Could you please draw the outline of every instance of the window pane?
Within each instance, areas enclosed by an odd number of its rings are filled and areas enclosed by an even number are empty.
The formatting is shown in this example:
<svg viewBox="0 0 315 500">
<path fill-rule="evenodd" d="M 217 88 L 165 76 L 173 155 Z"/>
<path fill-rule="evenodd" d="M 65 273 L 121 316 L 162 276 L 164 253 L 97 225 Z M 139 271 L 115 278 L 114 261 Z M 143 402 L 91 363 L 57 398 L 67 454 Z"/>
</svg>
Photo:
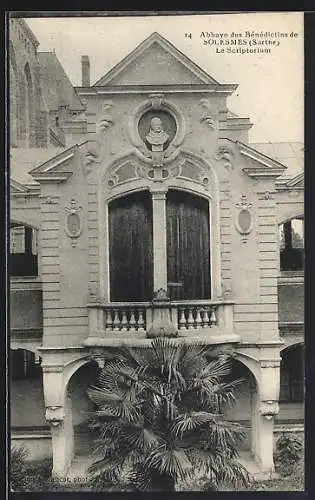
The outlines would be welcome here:
<svg viewBox="0 0 315 500">
<path fill-rule="evenodd" d="M 10 234 L 11 240 L 11 253 L 15 254 L 20 253 L 24 253 L 25 251 L 25 227 L 23 226 L 14 226 L 12 227 L 11 228 Z"/>
</svg>

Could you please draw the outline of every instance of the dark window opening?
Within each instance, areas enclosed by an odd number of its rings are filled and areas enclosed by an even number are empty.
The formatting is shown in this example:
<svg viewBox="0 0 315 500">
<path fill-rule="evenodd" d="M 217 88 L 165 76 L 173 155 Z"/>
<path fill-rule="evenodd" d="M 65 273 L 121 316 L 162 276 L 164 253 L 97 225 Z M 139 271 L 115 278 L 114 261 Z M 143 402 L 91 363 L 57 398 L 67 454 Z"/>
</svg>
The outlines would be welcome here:
<svg viewBox="0 0 315 500">
<path fill-rule="evenodd" d="M 304 271 L 304 221 L 301 219 L 293 219 L 280 225 L 280 271 Z"/>
<path fill-rule="evenodd" d="M 33 227 L 16 224 L 11 224 L 10 237 L 11 235 L 10 256 L 10 272 L 11 276 L 37 276 L 38 274 L 37 238 L 37 230 Z"/>
<path fill-rule="evenodd" d="M 166 207 L 167 213 L 167 272 L 169 287 L 169 292 L 172 299 L 179 300 L 210 299 L 211 295 L 210 266 L 210 246 L 209 205 L 206 199 L 181 191 L 168 191 Z"/>
<path fill-rule="evenodd" d="M 282 359 L 280 369 L 280 402 L 303 402 L 304 398 L 304 370 L 303 349 L 300 345 L 286 351 L 282 355 Z"/>
<path fill-rule="evenodd" d="M 35 355 L 33 352 L 23 349 L 19 349 L 15 350 L 11 350 L 10 370 L 11 380 L 15 380 L 36 379 L 41 378 L 42 374 L 42 369 L 40 365 L 41 361 L 41 358 L 36 359 Z"/>
<path fill-rule="evenodd" d="M 145 191 L 118 198 L 109 204 L 109 235 L 110 265 L 110 292 L 111 301 L 147 301 L 152 299 L 153 291 L 153 237 L 152 200 L 149 192 Z"/>
</svg>

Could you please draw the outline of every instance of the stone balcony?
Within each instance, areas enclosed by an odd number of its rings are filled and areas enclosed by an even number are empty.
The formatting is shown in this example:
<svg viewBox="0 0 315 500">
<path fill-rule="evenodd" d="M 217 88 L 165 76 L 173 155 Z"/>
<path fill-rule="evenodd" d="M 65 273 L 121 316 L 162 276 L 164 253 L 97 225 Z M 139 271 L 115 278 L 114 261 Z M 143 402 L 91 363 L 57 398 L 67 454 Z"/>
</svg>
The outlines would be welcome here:
<svg viewBox="0 0 315 500">
<path fill-rule="evenodd" d="M 89 316 L 89 335 L 84 344 L 88 346 L 101 346 L 116 345 L 128 343 L 139 345 L 149 343 L 151 338 L 160 334 L 169 333 L 178 339 L 187 339 L 212 344 L 239 342 L 241 338 L 235 334 L 233 326 L 233 302 L 225 300 L 208 300 L 156 301 L 150 302 L 127 302 L 99 303 L 88 304 Z"/>
</svg>

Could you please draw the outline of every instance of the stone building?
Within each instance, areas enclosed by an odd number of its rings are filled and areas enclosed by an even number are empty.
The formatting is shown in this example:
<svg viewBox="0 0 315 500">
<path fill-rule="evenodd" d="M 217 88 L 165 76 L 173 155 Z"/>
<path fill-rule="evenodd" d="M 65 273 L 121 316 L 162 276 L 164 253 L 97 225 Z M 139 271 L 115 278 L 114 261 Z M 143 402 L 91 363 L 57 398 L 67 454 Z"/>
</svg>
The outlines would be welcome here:
<svg viewBox="0 0 315 500">
<path fill-rule="evenodd" d="M 11 112 L 11 406 L 12 442 L 28 446 L 32 456 L 53 456 L 53 473 L 66 475 L 78 460 L 85 461 L 92 437 L 86 427 L 86 411 L 90 408 L 85 389 L 95 380 L 99 357 L 107 346 L 126 343 L 140 346 L 150 342 L 145 334 L 160 327 L 178 332 L 179 342 L 198 338 L 206 343 L 232 346 L 236 353 L 234 376 L 244 378 L 236 407 L 230 410 L 229 418 L 243 422 L 249 433 L 243 451 L 263 471 L 272 472 L 275 436 L 281 431 L 303 431 L 303 289 L 304 244 L 303 229 L 303 144 L 249 144 L 248 132 L 252 125 L 249 119 L 237 116 L 228 109 L 228 99 L 238 85 L 221 84 L 155 32 L 92 86 L 88 56 L 82 56 L 82 86 L 74 89 L 54 53 L 39 53 L 37 40 L 23 20 L 12 20 L 10 50 Z M 162 313 L 163 325 L 157 321 Z"/>
</svg>

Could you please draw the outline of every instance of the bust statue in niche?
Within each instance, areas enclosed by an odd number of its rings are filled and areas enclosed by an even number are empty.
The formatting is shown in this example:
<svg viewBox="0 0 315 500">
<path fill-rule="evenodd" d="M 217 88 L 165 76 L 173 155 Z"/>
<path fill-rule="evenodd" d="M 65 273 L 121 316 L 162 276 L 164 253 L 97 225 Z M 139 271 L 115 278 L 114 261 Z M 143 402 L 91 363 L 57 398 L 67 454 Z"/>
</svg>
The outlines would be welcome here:
<svg viewBox="0 0 315 500">
<path fill-rule="evenodd" d="M 168 112 L 160 110 L 150 110 L 141 117 L 138 124 L 138 128 L 139 134 L 147 149 L 152 152 L 162 152 L 167 149 L 174 138 L 176 133 L 176 120 Z"/>
</svg>

